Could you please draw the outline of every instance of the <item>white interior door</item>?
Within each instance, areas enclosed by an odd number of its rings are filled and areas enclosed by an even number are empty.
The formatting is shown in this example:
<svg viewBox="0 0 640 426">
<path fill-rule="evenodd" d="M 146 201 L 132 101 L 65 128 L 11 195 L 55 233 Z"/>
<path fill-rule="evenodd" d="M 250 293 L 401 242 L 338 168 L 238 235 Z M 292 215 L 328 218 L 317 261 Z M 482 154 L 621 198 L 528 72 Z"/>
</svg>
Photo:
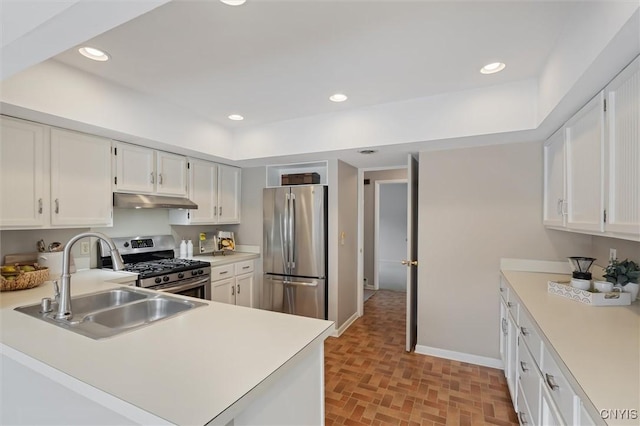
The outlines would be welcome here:
<svg viewBox="0 0 640 426">
<path fill-rule="evenodd" d="M 407 301 L 406 306 L 406 352 L 412 351 L 415 347 L 417 339 L 417 268 L 418 264 L 417 259 L 418 205 L 418 162 L 410 153 L 408 156 L 407 179 L 407 255 L 405 262 L 407 267 L 406 292 Z"/>
</svg>

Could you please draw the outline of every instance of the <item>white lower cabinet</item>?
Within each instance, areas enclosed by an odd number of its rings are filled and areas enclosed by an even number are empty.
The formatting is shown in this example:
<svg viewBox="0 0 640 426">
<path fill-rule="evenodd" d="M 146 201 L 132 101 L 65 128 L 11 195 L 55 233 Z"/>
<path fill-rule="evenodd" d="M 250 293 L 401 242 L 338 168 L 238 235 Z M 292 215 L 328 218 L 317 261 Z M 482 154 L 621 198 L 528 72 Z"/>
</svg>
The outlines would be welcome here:
<svg viewBox="0 0 640 426">
<path fill-rule="evenodd" d="M 239 305 L 240 306 L 253 307 L 253 296 L 255 280 L 254 273 L 254 260 L 248 260 L 240 262 L 212 268 L 211 272 L 212 282 L 212 300 L 224 303 Z"/>
<path fill-rule="evenodd" d="M 521 425 L 542 425 L 546 426 L 563 425 L 589 425 L 602 424 L 602 422 L 595 422 L 589 412 L 596 412 L 595 407 L 589 410 L 584 405 L 590 403 L 586 397 L 583 401 L 575 390 L 580 387 L 563 365 L 552 346 L 543 338 L 543 334 L 523 303 L 518 299 L 514 291 L 503 279 L 501 283 L 501 295 L 508 294 L 508 301 L 501 297 L 500 351 L 505 367 L 505 374 L 515 409 Z M 518 315 L 511 315 L 515 308 Z M 515 345 L 512 340 L 515 334 Z M 515 356 L 511 351 L 516 351 Z"/>
</svg>

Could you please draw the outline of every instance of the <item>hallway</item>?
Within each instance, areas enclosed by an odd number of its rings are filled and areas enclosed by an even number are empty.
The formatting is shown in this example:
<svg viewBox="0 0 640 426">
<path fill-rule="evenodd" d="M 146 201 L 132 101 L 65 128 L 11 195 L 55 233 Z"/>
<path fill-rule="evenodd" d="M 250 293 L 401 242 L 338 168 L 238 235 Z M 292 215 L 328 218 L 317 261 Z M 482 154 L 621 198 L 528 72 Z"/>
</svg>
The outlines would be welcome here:
<svg viewBox="0 0 640 426">
<path fill-rule="evenodd" d="M 405 352 L 405 293 L 381 290 L 364 303 L 365 315 L 357 320 L 340 338 L 328 338 L 325 342 L 325 395 L 326 425 L 492 425 L 518 425 L 517 418 L 512 406 L 502 371 L 449 360 Z"/>
</svg>

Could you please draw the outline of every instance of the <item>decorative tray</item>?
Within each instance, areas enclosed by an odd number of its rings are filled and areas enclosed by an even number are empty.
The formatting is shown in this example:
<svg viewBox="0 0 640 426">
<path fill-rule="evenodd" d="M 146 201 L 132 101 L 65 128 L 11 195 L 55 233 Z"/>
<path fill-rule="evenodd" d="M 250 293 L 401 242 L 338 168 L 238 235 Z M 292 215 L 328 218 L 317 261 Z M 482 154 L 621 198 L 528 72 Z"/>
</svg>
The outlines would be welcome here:
<svg viewBox="0 0 640 426">
<path fill-rule="evenodd" d="M 569 282 L 560 282 L 548 281 L 548 292 L 554 294 L 592 306 L 623 306 L 631 304 L 631 294 L 624 292 L 609 292 L 605 293 L 597 292 L 592 292 L 575 288 L 570 286 Z"/>
</svg>

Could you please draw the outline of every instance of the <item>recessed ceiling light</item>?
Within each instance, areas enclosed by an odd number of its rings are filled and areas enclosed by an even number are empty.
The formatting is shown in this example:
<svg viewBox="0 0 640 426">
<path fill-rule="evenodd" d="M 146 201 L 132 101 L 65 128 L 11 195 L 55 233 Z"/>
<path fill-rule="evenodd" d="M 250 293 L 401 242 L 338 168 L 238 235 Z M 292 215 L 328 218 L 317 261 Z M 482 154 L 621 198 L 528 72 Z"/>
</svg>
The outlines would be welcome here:
<svg viewBox="0 0 640 426">
<path fill-rule="evenodd" d="M 480 72 L 483 74 L 491 74 L 499 72 L 503 70 L 507 66 L 503 63 L 499 62 L 496 62 L 488 64 L 481 68 Z"/>
<path fill-rule="evenodd" d="M 330 96 L 329 99 L 334 102 L 342 102 L 347 100 L 348 98 L 345 94 L 339 93 L 337 93 Z"/>
<path fill-rule="evenodd" d="M 106 61 L 110 59 L 109 55 L 105 52 L 101 50 L 89 46 L 85 46 L 78 49 L 79 53 L 88 58 L 97 61 Z"/>
<path fill-rule="evenodd" d="M 364 150 L 359 150 L 358 152 L 365 155 L 373 154 L 377 152 L 377 150 L 371 149 L 362 149 Z"/>
<path fill-rule="evenodd" d="M 247 1 L 245 0 L 219 0 L 223 3 L 230 6 L 239 6 L 245 3 Z"/>
<path fill-rule="evenodd" d="M 241 115 L 237 114 L 232 114 L 227 117 L 231 120 L 238 121 L 244 120 L 243 119 L 245 118 Z"/>
</svg>

